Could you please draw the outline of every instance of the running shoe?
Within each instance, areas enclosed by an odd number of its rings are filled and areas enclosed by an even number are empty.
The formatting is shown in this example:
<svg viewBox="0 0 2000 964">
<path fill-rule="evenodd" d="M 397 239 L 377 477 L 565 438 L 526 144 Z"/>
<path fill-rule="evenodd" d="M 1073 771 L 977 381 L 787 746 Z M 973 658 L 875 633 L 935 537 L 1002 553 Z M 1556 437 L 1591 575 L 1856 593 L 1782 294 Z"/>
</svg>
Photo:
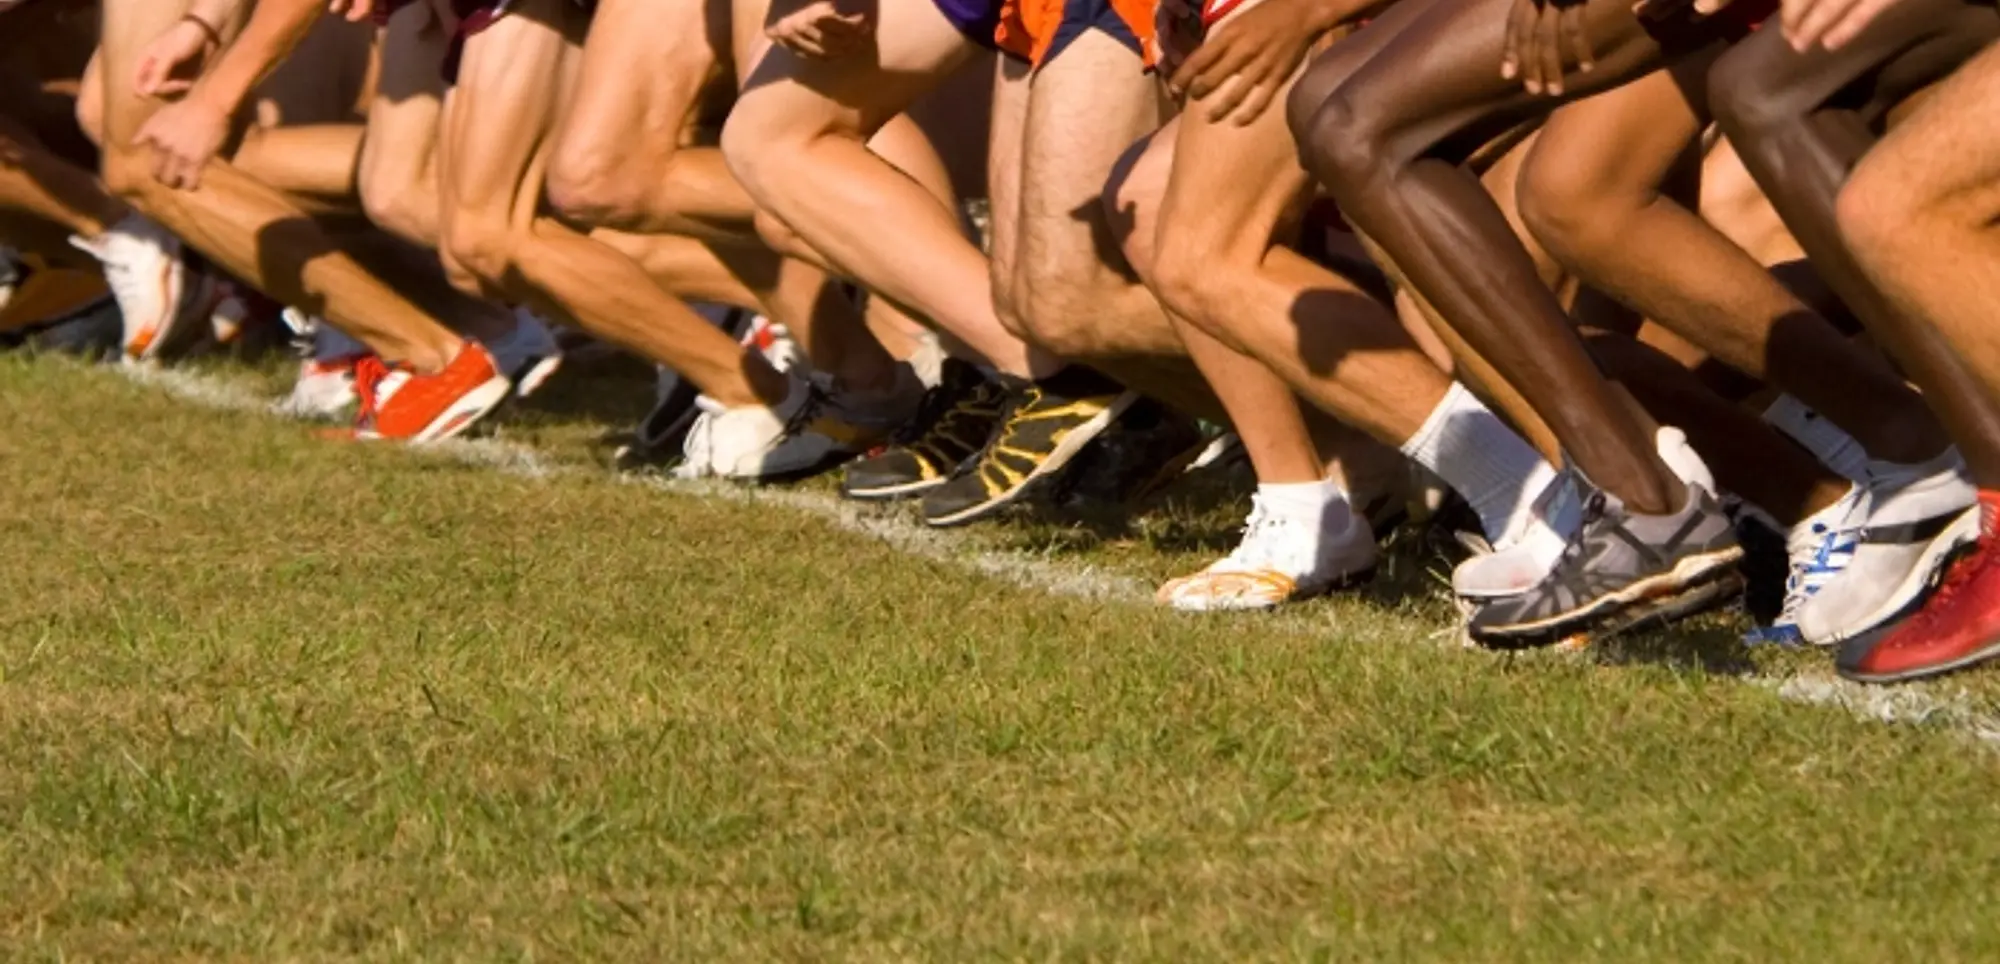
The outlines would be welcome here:
<svg viewBox="0 0 2000 964">
<path fill-rule="evenodd" d="M 105 297 L 61 317 L 17 332 L 21 344 L 33 351 L 64 354 L 93 359 L 111 356 L 119 351 L 123 332 L 122 318 L 113 298 Z"/>
<path fill-rule="evenodd" d="M 613 453 L 613 466 L 620 471 L 642 471 L 669 468 L 682 462 L 688 435 L 702 411 L 696 404 L 700 394 L 696 386 L 671 369 L 659 366 L 656 370 L 656 404 L 634 429 L 629 440 Z M 752 312 L 701 302 L 690 302 L 689 306 L 698 314 L 740 342 L 745 342 L 751 335 L 754 319 Z M 566 356 L 575 354 L 574 347 L 565 349 Z"/>
<path fill-rule="evenodd" d="M 71 237 L 71 244 L 97 258 L 103 266 L 105 278 L 124 316 L 123 350 L 126 358 L 135 361 L 154 360 L 167 348 L 181 340 L 198 312 L 192 311 L 194 294 L 182 256 L 181 242 L 157 223 L 135 213 L 128 215 L 96 238 Z"/>
<path fill-rule="evenodd" d="M 372 353 L 364 344 L 316 318 L 289 308 L 281 313 L 284 324 L 294 332 L 304 333 L 306 357 L 301 361 L 299 375 L 291 392 L 274 406 L 276 413 L 288 417 L 313 420 L 338 420 L 356 406 L 359 400 L 355 385 L 357 365 Z"/>
<path fill-rule="evenodd" d="M 1270 511 L 1259 495 L 1253 494 L 1252 509 L 1245 524 L 1241 541 L 1229 555 L 1197 573 L 1167 581 L 1156 594 L 1157 602 L 1182 611 L 1230 611 L 1267 609 L 1360 584 L 1373 576 L 1377 545 L 1368 521 L 1344 502 L 1330 508 L 1317 532 L 1309 531 L 1311 525 Z"/>
<path fill-rule="evenodd" d="M 699 413 L 689 429 L 683 448 L 684 460 L 676 474 L 685 478 L 717 477 L 741 481 L 772 482 L 799 480 L 835 467 L 858 453 L 852 428 L 825 416 L 829 405 L 828 396 L 819 386 L 797 375 L 789 375 L 791 387 L 785 401 L 774 407 L 754 405 L 727 407 L 704 395 L 695 401 Z"/>
<path fill-rule="evenodd" d="M 1962 545 L 1979 537 L 1977 493 L 1955 449 L 1926 463 L 1906 466 L 1871 461 L 1832 538 L 1853 545 L 1845 567 L 1798 607 L 1795 621 L 1805 641 L 1831 646 L 1889 622 L 1915 607 L 1946 561 Z"/>
<path fill-rule="evenodd" d="M 1471 616 L 1469 631 L 1474 639 L 1491 646 L 1514 647 L 1552 644 L 1583 633 L 1629 629 L 1631 610 L 1672 619 L 1685 613 L 1689 601 L 1715 595 L 1724 579 L 1735 589 L 1734 566 L 1741 555 L 1732 526 L 1707 488 L 1688 484 L 1684 507 L 1670 515 L 1654 516 L 1629 512 L 1618 498 L 1589 486 L 1579 473 L 1577 482 L 1587 490 L 1580 527 L 1546 577 L 1525 592 L 1484 601 Z"/>
<path fill-rule="evenodd" d="M 467 341 L 443 370 L 433 374 L 420 374 L 401 364 L 390 364 L 373 355 L 361 359 L 355 367 L 355 388 L 360 408 L 352 437 L 363 440 L 388 439 L 425 443 L 457 436 L 497 407 L 512 390 L 512 384 L 499 371 L 491 355 L 476 343 Z"/>
<path fill-rule="evenodd" d="M 1858 544 L 1858 534 L 1854 529 L 1841 526 L 1838 521 L 1851 517 L 1855 505 L 1865 497 L 1865 490 L 1854 485 L 1841 499 L 1793 527 L 1786 541 L 1788 565 L 1781 608 L 1768 625 L 1754 629 L 1745 635 L 1746 644 L 1797 645 L 1807 640 L 1799 625 L 1799 614 L 1821 591 L 1836 581 L 1852 564 Z"/>
<path fill-rule="evenodd" d="M 507 335 L 491 340 L 486 346 L 502 372 L 514 384 L 516 397 L 526 398 L 539 389 L 559 368 L 563 360 L 563 354 L 548 326 L 533 312 L 525 308 L 518 308 L 514 311 L 515 325 Z"/>
<path fill-rule="evenodd" d="M 1139 396 L 1129 392 L 1082 395 L 1059 394 L 1046 382 L 1034 382 L 1002 376 L 1008 399 L 1002 417 L 978 458 L 967 463 L 950 480 L 925 494 L 923 505 L 924 522 L 937 528 L 963 525 L 982 519 L 1023 498 L 1035 484 L 1060 472 L 1089 443 L 1105 431 Z"/>
<path fill-rule="evenodd" d="M 1138 397 L 1094 440 L 1079 453 L 1074 461 L 1050 482 L 1049 502 L 1065 511 L 1085 515 L 1108 508 L 1128 517 L 1127 509 L 1183 477 L 1190 466 L 1207 450 L 1211 439 L 1201 424 L 1149 398 Z"/>
<path fill-rule="evenodd" d="M 1948 565 L 1944 579 L 1919 608 L 1906 619 L 1855 637 L 1842 644 L 1836 660 L 1837 671 L 1843 676 L 1860 682 L 1885 683 L 1908 681 L 1944 674 L 2000 655 L 2000 534 L 1996 534 L 1996 519 L 2000 519 L 2000 492 L 1983 490 L 1978 493 L 1976 542 Z"/>
<path fill-rule="evenodd" d="M 1003 388 L 972 364 L 956 359 L 947 359 L 942 363 L 938 385 L 926 393 L 910 437 L 877 455 L 848 464 L 841 486 L 843 496 L 858 500 L 884 500 L 915 496 L 944 484 L 957 469 L 980 452 L 1002 415 Z"/>
</svg>

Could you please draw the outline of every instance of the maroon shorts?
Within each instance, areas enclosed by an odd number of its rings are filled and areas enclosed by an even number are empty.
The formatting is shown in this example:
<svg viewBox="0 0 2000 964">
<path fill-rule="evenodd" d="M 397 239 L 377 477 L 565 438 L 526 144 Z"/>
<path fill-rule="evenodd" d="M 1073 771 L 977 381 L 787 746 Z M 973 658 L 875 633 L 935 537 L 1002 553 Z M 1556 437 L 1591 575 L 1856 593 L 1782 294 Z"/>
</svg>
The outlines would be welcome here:
<svg viewBox="0 0 2000 964">
<path fill-rule="evenodd" d="M 1745 38 L 1779 10 L 1781 0 L 1735 0 L 1714 15 L 1703 18 L 1694 13 L 1692 0 L 1667 0 L 1658 4 L 1658 13 L 1641 13 L 1641 26 L 1669 53 L 1692 51 L 1719 39 L 1734 42 Z"/>
<path fill-rule="evenodd" d="M 458 23 L 442 66 L 443 77 L 448 84 L 455 84 L 467 39 L 485 30 L 508 13 L 520 0 L 448 0 Z M 399 9 L 426 0 L 380 0 L 373 14 L 377 25 L 386 25 L 390 16 Z M 588 11 L 593 11 L 597 0 L 571 0 Z"/>
</svg>

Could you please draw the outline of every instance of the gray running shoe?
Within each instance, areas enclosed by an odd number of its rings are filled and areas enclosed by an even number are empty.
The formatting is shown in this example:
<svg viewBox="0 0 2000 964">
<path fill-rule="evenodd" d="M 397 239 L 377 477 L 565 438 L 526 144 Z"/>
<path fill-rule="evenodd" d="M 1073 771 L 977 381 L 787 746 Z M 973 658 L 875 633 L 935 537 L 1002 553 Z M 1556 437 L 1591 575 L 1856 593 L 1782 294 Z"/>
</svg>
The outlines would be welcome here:
<svg viewBox="0 0 2000 964">
<path fill-rule="evenodd" d="M 1619 629 L 1631 628 L 1634 609 L 1666 620 L 1690 613 L 1689 598 L 1713 596 L 1718 583 L 1735 580 L 1735 564 L 1742 555 L 1731 524 L 1712 495 L 1700 485 L 1688 485 L 1689 498 L 1682 509 L 1668 516 L 1651 516 L 1628 512 L 1620 500 L 1589 485 L 1579 473 L 1577 477 L 1587 493 L 1582 525 L 1547 577 L 1526 592 L 1485 601 L 1472 616 L 1469 628 L 1473 639 L 1492 646 L 1519 647 L 1550 644 L 1611 625 Z"/>
</svg>

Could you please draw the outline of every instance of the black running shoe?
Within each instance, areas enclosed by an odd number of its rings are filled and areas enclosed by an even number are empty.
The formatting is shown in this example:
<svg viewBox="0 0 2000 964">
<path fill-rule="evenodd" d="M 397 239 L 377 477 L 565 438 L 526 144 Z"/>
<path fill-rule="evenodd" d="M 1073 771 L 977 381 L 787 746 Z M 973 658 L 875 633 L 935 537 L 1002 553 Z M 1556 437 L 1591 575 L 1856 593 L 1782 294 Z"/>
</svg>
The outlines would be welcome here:
<svg viewBox="0 0 2000 964">
<path fill-rule="evenodd" d="M 841 487 L 844 496 L 858 500 L 885 500 L 914 496 L 943 485 L 958 468 L 980 453 L 1000 419 L 1004 405 L 1004 389 L 969 362 L 946 358 L 938 385 L 928 392 L 909 432 L 880 454 L 848 464 Z"/>
<path fill-rule="evenodd" d="M 1003 377 L 1008 401 L 1002 417 L 979 457 L 963 466 L 949 481 L 928 491 L 923 501 L 924 522 L 937 528 L 975 522 L 1023 498 L 1035 484 L 1060 472 L 1082 449 L 1098 436 L 1138 397 L 1130 392 L 1059 394 L 1058 379 L 1033 382 Z"/>
<path fill-rule="evenodd" d="M 1699 486 L 1690 486 L 1687 505 L 1669 516 L 1649 516 L 1628 512 L 1614 496 L 1592 490 L 1584 509 L 1583 524 L 1547 577 L 1523 593 L 1486 600 L 1473 615 L 1469 627 L 1472 638 L 1493 647 L 1520 647 L 1553 644 L 1582 633 L 1634 627 L 1634 610 L 1665 621 L 1690 613 L 1713 597 L 1722 598 L 1717 588 L 1726 581 L 1728 592 L 1737 588 L 1735 565 L 1742 556 L 1732 525 L 1711 494 Z"/>
<path fill-rule="evenodd" d="M 1187 469 L 1208 447 L 1211 440 L 1198 423 L 1149 398 L 1138 398 L 1074 462 L 1054 485 L 1050 501 L 1065 510 L 1083 512 L 1102 507 L 1123 507 L 1141 501 L 1181 477 Z"/>
</svg>

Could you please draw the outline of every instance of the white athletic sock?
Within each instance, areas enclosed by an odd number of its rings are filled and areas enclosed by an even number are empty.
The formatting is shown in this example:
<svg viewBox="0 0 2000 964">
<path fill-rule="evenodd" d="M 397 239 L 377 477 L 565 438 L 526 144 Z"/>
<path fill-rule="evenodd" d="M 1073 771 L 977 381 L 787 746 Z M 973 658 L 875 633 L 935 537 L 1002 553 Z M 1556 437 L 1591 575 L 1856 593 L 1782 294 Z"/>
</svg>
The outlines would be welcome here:
<svg viewBox="0 0 2000 964">
<path fill-rule="evenodd" d="M 1835 473 L 1854 481 L 1864 480 L 1868 454 L 1854 438 L 1812 409 L 1790 395 L 1781 395 L 1767 408 L 1762 417 L 1766 422 L 1792 438 Z"/>
<path fill-rule="evenodd" d="M 1461 385 L 1454 383 L 1416 433 L 1398 447 L 1405 455 L 1443 479 L 1477 512 L 1489 541 L 1499 546 L 1521 537 L 1533 520 L 1533 504 L 1558 474 L 1540 454 Z"/>
</svg>

